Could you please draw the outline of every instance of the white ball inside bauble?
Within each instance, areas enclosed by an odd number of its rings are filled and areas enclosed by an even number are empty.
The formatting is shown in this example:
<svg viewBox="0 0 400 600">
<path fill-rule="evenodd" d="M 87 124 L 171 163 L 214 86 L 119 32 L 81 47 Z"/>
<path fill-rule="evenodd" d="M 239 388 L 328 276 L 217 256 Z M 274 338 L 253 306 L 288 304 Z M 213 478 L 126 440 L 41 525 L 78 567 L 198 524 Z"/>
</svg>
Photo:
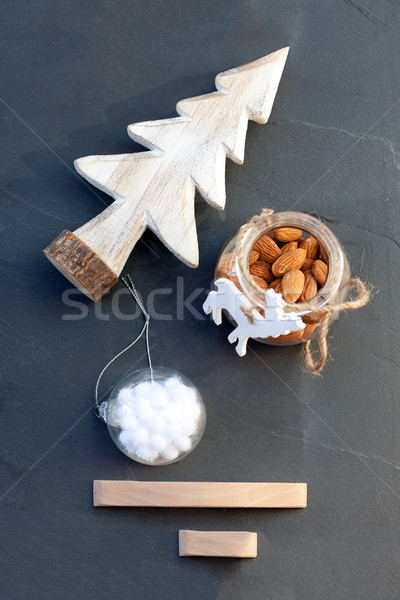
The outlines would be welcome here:
<svg viewBox="0 0 400 600">
<path fill-rule="evenodd" d="M 172 422 L 176 422 L 180 420 L 181 416 L 181 405 L 177 402 L 171 402 L 171 403 L 167 405 L 165 409 L 163 410 L 162 415 L 168 423 Z"/>
<path fill-rule="evenodd" d="M 130 451 L 134 448 L 135 444 L 132 438 L 132 432 L 128 430 L 122 430 L 119 435 L 119 440 L 122 445 L 126 447 L 128 451 Z"/>
<path fill-rule="evenodd" d="M 152 410 L 151 404 L 149 400 L 146 398 L 137 398 L 135 402 L 134 407 L 135 411 L 139 418 L 143 416 Z"/>
<path fill-rule="evenodd" d="M 185 399 L 186 403 L 195 403 L 197 400 L 197 395 L 196 390 L 190 388 L 186 386 L 184 386 L 185 390 L 184 388 Z"/>
<path fill-rule="evenodd" d="M 180 404 L 184 404 L 186 399 L 185 386 L 182 385 L 178 385 L 174 390 L 170 392 L 169 396 L 172 401 Z"/>
<path fill-rule="evenodd" d="M 151 391 L 153 387 L 154 383 L 154 382 L 149 381 L 145 381 L 138 384 L 134 387 L 134 392 L 136 399 L 146 399 L 151 395 Z"/>
<path fill-rule="evenodd" d="M 167 405 L 169 398 L 168 393 L 163 385 L 155 382 L 151 391 L 148 397 L 150 401 L 153 408 L 156 409 L 161 408 Z"/>
<path fill-rule="evenodd" d="M 124 419 L 123 418 L 127 415 L 131 415 L 135 414 L 133 409 L 130 405 L 124 404 L 120 404 L 122 405 L 117 405 L 116 413 L 118 420 Z"/>
<path fill-rule="evenodd" d="M 190 437 L 186 436 L 181 436 L 173 440 L 173 444 L 177 449 L 181 451 L 185 451 L 189 450 L 191 446 L 191 442 Z"/>
<path fill-rule="evenodd" d="M 129 387 L 125 387 L 120 390 L 117 397 L 118 401 L 122 404 L 126 403 L 128 404 L 134 399 L 134 395 L 133 388 Z"/>
<path fill-rule="evenodd" d="M 168 438 L 172 440 L 178 437 L 182 434 L 182 428 L 180 423 L 178 422 L 171 422 L 166 426 L 165 430 L 165 434 Z"/>
<path fill-rule="evenodd" d="M 162 456 L 165 460 L 169 461 L 173 461 L 174 460 L 178 457 L 179 453 L 179 451 L 176 447 L 172 445 L 168 445 L 162 452 Z"/>
<path fill-rule="evenodd" d="M 193 419 L 187 419 L 181 422 L 181 431 L 183 435 L 188 436 L 192 436 L 195 432 L 198 426 L 197 420 Z"/>
<path fill-rule="evenodd" d="M 159 434 L 155 434 L 151 435 L 149 440 L 149 444 L 154 450 L 161 451 L 167 446 L 168 442 L 168 440 L 163 435 Z"/>
<path fill-rule="evenodd" d="M 152 461 L 156 459 L 159 455 L 159 451 L 156 450 L 146 444 L 137 447 L 136 454 L 144 459 L 148 461 Z"/>
<path fill-rule="evenodd" d="M 139 426 L 131 433 L 132 437 L 132 441 L 136 444 L 136 446 L 142 445 L 147 443 L 149 438 L 149 434 L 146 428 Z"/>
<path fill-rule="evenodd" d="M 190 402 L 190 403 L 185 402 L 181 404 L 181 418 L 184 419 L 198 419 L 200 412 L 199 414 L 200 409 L 199 409 L 198 405 L 195 404 Z"/>
<path fill-rule="evenodd" d="M 138 426 L 138 421 L 135 415 L 133 414 L 126 414 L 121 418 L 119 419 L 119 423 L 122 430 L 133 430 L 137 428 Z"/>
<path fill-rule="evenodd" d="M 146 426 L 149 431 L 150 434 L 163 433 L 165 430 L 167 425 L 166 421 L 162 416 L 158 414 L 154 414 L 150 419 L 146 420 Z"/>
<path fill-rule="evenodd" d="M 183 385 L 178 377 L 171 377 L 164 382 L 164 386 L 169 395 L 174 393 L 174 391 L 177 387 L 181 387 Z"/>
<path fill-rule="evenodd" d="M 137 417 L 140 422 L 147 427 L 148 427 L 148 423 L 152 421 L 152 420 L 156 415 L 155 411 L 151 408 L 147 408 L 149 409 L 145 409 L 141 412 L 137 412 Z"/>
</svg>

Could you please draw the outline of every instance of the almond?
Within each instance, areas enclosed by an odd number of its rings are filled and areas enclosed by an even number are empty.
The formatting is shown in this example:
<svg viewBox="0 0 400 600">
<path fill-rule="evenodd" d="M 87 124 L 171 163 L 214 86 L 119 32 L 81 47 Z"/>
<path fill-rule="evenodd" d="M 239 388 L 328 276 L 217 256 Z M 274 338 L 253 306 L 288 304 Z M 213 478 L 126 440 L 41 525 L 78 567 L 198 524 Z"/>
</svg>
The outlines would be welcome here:
<svg viewBox="0 0 400 600">
<path fill-rule="evenodd" d="M 271 265 L 263 261 L 257 260 L 250 268 L 250 273 L 255 276 L 263 278 L 267 283 L 272 282 L 275 278 L 271 271 Z"/>
<path fill-rule="evenodd" d="M 312 259 L 306 258 L 301 269 L 304 273 L 312 269 L 312 265 L 314 261 Z"/>
<path fill-rule="evenodd" d="M 288 334 L 279 336 L 278 338 L 274 338 L 270 337 L 269 340 L 275 340 L 280 342 L 290 342 L 300 340 L 304 341 L 310 337 L 316 327 L 316 325 L 307 324 L 302 330 L 298 331 L 291 332 Z"/>
<path fill-rule="evenodd" d="M 250 266 L 255 263 L 258 259 L 259 257 L 259 253 L 253 250 L 252 250 L 249 257 L 249 266 Z"/>
<path fill-rule="evenodd" d="M 327 276 L 328 269 L 327 265 L 323 261 L 318 259 L 318 260 L 314 261 L 313 265 L 312 266 L 312 272 L 314 276 L 318 283 L 321 287 L 325 284 Z"/>
<path fill-rule="evenodd" d="M 302 294 L 305 281 L 305 277 L 303 272 L 299 270 L 295 269 L 291 269 L 284 274 L 282 279 L 281 288 L 283 297 L 285 301 L 290 302 L 295 302 L 300 296 Z"/>
<path fill-rule="evenodd" d="M 277 278 L 269 284 L 269 289 L 275 289 L 276 291 L 276 287 L 281 284 L 282 278 Z"/>
<path fill-rule="evenodd" d="M 304 286 L 300 298 L 300 302 L 307 302 L 317 294 L 318 288 L 318 284 L 311 271 L 307 271 L 305 274 Z"/>
<path fill-rule="evenodd" d="M 243 290 L 240 284 L 238 277 L 235 275 L 231 275 L 230 277 L 229 275 L 229 280 L 233 282 L 236 287 L 242 292 L 243 292 Z"/>
<path fill-rule="evenodd" d="M 281 254 L 281 250 L 270 236 L 265 235 L 257 241 L 253 249 L 254 250 L 259 253 L 259 258 L 264 261 L 269 263 L 273 263 Z"/>
<path fill-rule="evenodd" d="M 268 283 L 262 278 L 257 276 L 253 276 L 253 281 L 260 287 L 265 290 L 268 290 Z"/>
<path fill-rule="evenodd" d="M 298 248 L 298 243 L 297 241 L 287 242 L 284 246 L 281 247 L 281 252 L 282 254 L 290 250 L 292 250 Z"/>
<path fill-rule="evenodd" d="M 272 289 L 277 293 L 281 293 L 285 301 L 292 303 L 306 303 L 315 299 L 320 288 L 325 285 L 329 269 L 328 255 L 325 250 L 315 237 L 297 227 L 280 227 L 269 235 L 265 235 L 259 239 L 254 248 L 248 265 L 255 284 L 265 290 Z M 281 344 L 292 344 L 298 342 L 305 342 L 310 339 L 314 331 L 319 325 L 325 314 L 320 310 L 316 309 L 301 317 L 305 325 L 304 329 L 274 338 L 268 338 L 272 343 Z M 232 270 L 230 279 L 237 279 L 232 276 L 235 272 L 235 263 L 231 266 L 227 258 L 228 265 Z M 265 314 L 262 308 L 257 308 L 261 314 Z M 257 253 L 260 254 L 255 261 Z"/>
<path fill-rule="evenodd" d="M 302 338 L 300 339 L 304 340 L 308 339 L 312 334 L 317 325 L 313 324 L 307 324 L 305 328 L 302 331 Z"/>
<path fill-rule="evenodd" d="M 306 238 L 301 242 L 299 247 L 305 249 L 307 254 L 307 258 L 310 259 L 314 260 L 318 259 L 320 252 L 320 246 L 318 242 L 314 237 L 310 236 Z"/>
<path fill-rule="evenodd" d="M 293 331 L 288 334 L 284 335 L 281 335 L 275 338 L 273 337 L 266 338 L 271 341 L 275 341 L 279 343 L 291 342 L 296 341 L 301 339 L 303 334 L 304 329 L 297 331 Z"/>
<path fill-rule="evenodd" d="M 283 227 L 275 230 L 274 235 L 277 240 L 283 242 L 289 242 L 298 240 L 302 234 L 302 230 L 296 228 L 288 227 Z"/>
<path fill-rule="evenodd" d="M 317 311 L 313 312 L 311 312 L 306 314 L 301 317 L 304 323 L 314 325 L 319 323 L 322 319 L 325 313 L 321 313 Z"/>
<path fill-rule="evenodd" d="M 272 273 L 277 277 L 281 276 L 288 271 L 292 269 L 300 269 L 302 266 L 306 258 L 306 250 L 299 248 L 298 249 L 290 250 L 282 255 L 273 263 L 272 268 Z"/>
<path fill-rule="evenodd" d="M 321 246 L 320 245 L 320 250 L 321 258 L 327 265 L 328 263 L 327 256 L 325 251 L 323 247 Z"/>
<path fill-rule="evenodd" d="M 236 258 L 234 253 L 228 253 L 220 258 L 218 265 L 219 277 L 229 277 L 233 270 L 234 270 Z"/>
</svg>

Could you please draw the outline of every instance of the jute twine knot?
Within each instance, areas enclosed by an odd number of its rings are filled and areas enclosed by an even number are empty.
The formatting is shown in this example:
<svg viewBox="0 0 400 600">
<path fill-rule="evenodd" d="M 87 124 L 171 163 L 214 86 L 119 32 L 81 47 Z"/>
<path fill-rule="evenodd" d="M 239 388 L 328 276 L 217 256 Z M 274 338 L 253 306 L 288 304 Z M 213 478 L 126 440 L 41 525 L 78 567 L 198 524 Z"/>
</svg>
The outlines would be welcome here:
<svg viewBox="0 0 400 600">
<path fill-rule="evenodd" d="M 252 324 L 254 323 L 254 319 L 253 314 L 256 309 L 254 307 L 248 308 L 242 305 L 242 306 L 239 307 L 240 309 L 248 319 L 249 323 Z"/>
<path fill-rule="evenodd" d="M 255 215 L 249 220 L 248 225 L 259 224 L 263 227 L 269 216 L 271 216 L 274 212 L 274 210 L 269 208 L 264 208 L 259 215 Z"/>
<path fill-rule="evenodd" d="M 328 355 L 328 348 L 327 339 L 330 322 L 335 312 L 358 309 L 366 305 L 369 301 L 371 296 L 372 286 L 368 287 L 358 278 L 353 278 L 349 280 L 349 288 L 355 290 L 357 295 L 354 299 L 335 305 L 326 305 L 317 309 L 317 314 L 324 314 L 318 326 L 318 332 L 319 358 L 314 360 L 311 348 L 311 339 L 305 342 L 304 351 L 304 356 L 307 369 L 313 375 L 320 375 L 325 365 Z M 307 309 L 309 303 L 303 303 L 302 307 L 291 304 L 285 307 L 286 311 L 300 312 Z"/>
<path fill-rule="evenodd" d="M 306 367 L 310 374 L 315 376 L 320 375 L 325 365 L 328 355 L 328 345 L 327 341 L 329 326 L 334 314 L 338 312 L 357 309 L 364 306 L 370 301 L 372 289 L 372 285 L 367 287 L 359 278 L 351 278 L 348 283 L 350 289 L 356 291 L 356 297 L 339 304 L 331 304 L 315 308 L 312 302 L 307 302 L 299 304 L 287 303 L 284 308 L 285 312 L 304 312 L 308 310 L 323 316 L 318 324 L 318 335 L 319 357 L 314 359 L 310 340 L 304 342 L 304 355 Z M 241 270 L 244 281 L 249 288 L 255 291 L 259 291 L 250 274 L 247 263 L 247 256 L 244 255 L 243 249 L 247 232 L 255 226 L 261 231 L 268 223 L 269 218 L 275 212 L 271 209 L 263 209 L 261 213 L 253 217 L 242 227 L 237 241 L 236 248 L 239 266 Z M 248 318 L 250 323 L 253 323 L 255 307 L 247 308 L 241 305 L 241 309 Z"/>
</svg>

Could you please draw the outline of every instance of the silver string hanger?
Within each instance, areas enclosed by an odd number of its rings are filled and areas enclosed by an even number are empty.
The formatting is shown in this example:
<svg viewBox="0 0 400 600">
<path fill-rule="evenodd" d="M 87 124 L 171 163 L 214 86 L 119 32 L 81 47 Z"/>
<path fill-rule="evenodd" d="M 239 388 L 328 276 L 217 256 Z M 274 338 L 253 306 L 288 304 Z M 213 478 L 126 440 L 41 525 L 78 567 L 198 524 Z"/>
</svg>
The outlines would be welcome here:
<svg viewBox="0 0 400 600">
<path fill-rule="evenodd" d="M 95 388 L 95 414 L 105 422 L 105 415 L 107 404 L 107 402 L 103 402 L 99 406 L 98 395 L 98 391 L 100 382 L 103 375 L 110 365 L 118 358 L 137 343 L 141 338 L 144 332 L 145 333 L 146 351 L 151 377 L 151 381 L 154 381 L 153 376 L 153 369 L 150 351 L 149 338 L 149 330 L 150 316 L 148 312 L 146 311 L 134 284 L 129 274 L 128 274 L 122 278 L 122 281 L 129 291 L 137 303 L 145 318 L 145 322 L 138 336 L 127 346 L 110 360 L 101 371 L 98 377 Z"/>
</svg>

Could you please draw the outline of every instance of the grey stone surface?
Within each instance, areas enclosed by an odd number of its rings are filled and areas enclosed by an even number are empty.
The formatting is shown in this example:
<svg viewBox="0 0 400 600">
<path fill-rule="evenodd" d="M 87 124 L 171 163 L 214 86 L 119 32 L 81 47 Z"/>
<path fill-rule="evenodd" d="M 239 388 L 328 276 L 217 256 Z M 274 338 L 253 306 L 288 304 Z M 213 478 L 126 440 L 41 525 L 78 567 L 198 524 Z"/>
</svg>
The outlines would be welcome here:
<svg viewBox="0 0 400 600">
<path fill-rule="evenodd" d="M 60 2 L 3 2 L 1 42 L 1 203 L 2 348 L 1 467 L 2 597 L 10 600 L 103 599 L 334 600 L 396 599 L 399 595 L 400 444 L 398 287 L 399 261 L 400 100 L 399 53 L 400 2 L 393 0 L 207 0 Z M 137 245 L 127 265 L 145 299 L 155 287 L 169 287 L 172 294 L 157 298 L 156 309 L 172 318 L 152 321 L 153 362 L 183 371 L 201 389 L 209 414 L 204 440 L 185 461 L 158 469 L 136 464 L 117 451 L 103 425 L 92 413 L 94 383 L 103 365 L 139 332 L 139 320 L 122 320 L 114 310 L 117 287 L 97 305 L 74 294 L 78 307 L 67 306 L 62 297 L 69 284 L 43 257 L 41 251 L 64 227 L 72 230 L 102 210 L 110 198 L 86 185 L 74 172 L 73 159 L 90 154 L 108 154 L 140 150 L 125 134 L 129 122 L 173 116 L 176 101 L 212 90 L 216 73 L 252 60 L 289 44 L 291 50 L 268 126 L 250 124 L 244 166 L 227 163 L 227 208 L 221 215 L 198 198 L 197 209 L 201 264 L 192 271 L 176 260 L 150 233 Z M 381 290 L 366 309 L 342 317 L 334 326 L 330 343 L 333 358 L 320 379 L 303 374 L 299 347 L 277 349 L 250 342 L 248 355 L 240 360 L 226 340 L 229 324 L 219 327 L 180 308 L 182 298 L 201 288 L 192 305 L 199 311 L 221 245 L 238 226 L 266 205 L 280 211 L 295 205 L 298 210 L 320 214 L 343 242 L 354 271 Z M 309 507 L 304 510 L 224 510 L 92 509 L 91 481 L 97 479 L 306 481 L 309 485 Z M 256 560 L 178 559 L 177 529 L 251 529 L 259 533 L 259 556 Z M 134 364 L 145 367 L 143 343 L 119 361 L 103 380 L 102 395 Z M 119 309 L 128 315 L 134 310 L 131 300 L 124 294 Z"/>
</svg>

